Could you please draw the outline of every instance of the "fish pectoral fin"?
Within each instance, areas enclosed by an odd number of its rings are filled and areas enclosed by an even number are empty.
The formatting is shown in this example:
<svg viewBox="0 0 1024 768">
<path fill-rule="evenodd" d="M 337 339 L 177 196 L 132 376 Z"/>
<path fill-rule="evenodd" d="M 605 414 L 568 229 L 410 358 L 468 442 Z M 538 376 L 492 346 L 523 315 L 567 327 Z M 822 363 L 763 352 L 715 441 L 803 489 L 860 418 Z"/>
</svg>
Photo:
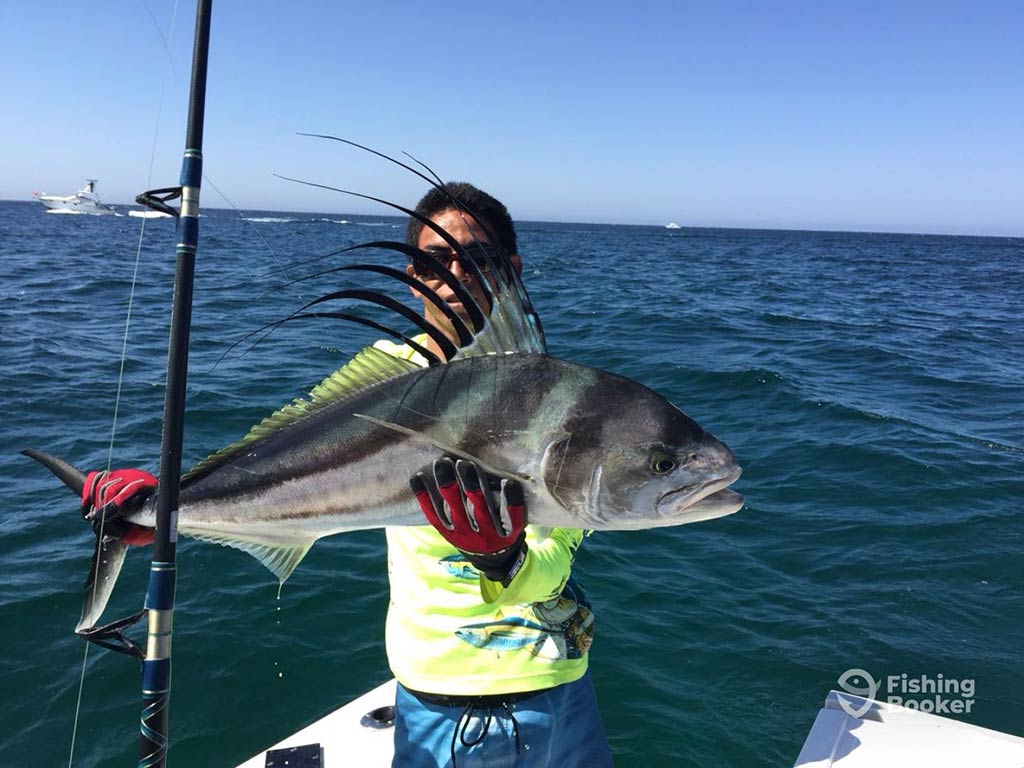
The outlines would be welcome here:
<svg viewBox="0 0 1024 768">
<path fill-rule="evenodd" d="M 237 538 L 227 535 L 206 531 L 198 532 L 189 530 L 188 534 L 190 537 L 238 549 L 250 554 L 275 574 L 282 584 L 286 581 L 315 542 L 315 539 L 291 539 L 272 541 L 261 541 Z"/>
<path fill-rule="evenodd" d="M 482 459 L 450 445 L 444 443 L 426 434 L 395 423 L 379 419 L 365 414 L 353 413 L 356 418 L 360 418 L 382 427 L 423 441 L 433 445 L 443 452 L 473 462 L 489 474 L 504 478 L 516 480 L 527 485 L 533 482 L 533 478 L 528 475 L 524 475 L 491 465 Z"/>
</svg>

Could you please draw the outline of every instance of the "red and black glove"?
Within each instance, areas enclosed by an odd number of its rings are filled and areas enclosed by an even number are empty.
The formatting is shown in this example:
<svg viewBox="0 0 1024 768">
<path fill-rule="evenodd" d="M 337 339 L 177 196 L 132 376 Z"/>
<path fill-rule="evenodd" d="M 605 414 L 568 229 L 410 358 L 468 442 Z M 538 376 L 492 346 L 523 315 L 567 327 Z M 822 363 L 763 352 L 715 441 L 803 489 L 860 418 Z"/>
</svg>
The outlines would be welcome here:
<svg viewBox="0 0 1024 768">
<path fill-rule="evenodd" d="M 153 530 L 125 523 L 121 518 L 138 509 L 154 493 L 158 482 L 156 477 L 142 470 L 128 468 L 101 472 L 93 471 L 87 474 L 81 497 L 82 505 L 81 512 L 84 519 L 91 520 L 97 531 L 102 520 L 105 534 L 122 539 L 129 544 L 141 545 L 151 543 L 153 539 Z"/>
<path fill-rule="evenodd" d="M 410 479 L 410 484 L 425 516 L 444 538 L 462 552 L 470 563 L 489 579 L 507 587 L 523 565 L 527 550 L 525 538 L 526 510 L 521 484 L 514 480 L 492 478 L 479 470 L 473 462 L 462 460 L 453 461 L 446 457 L 434 462 L 432 467 L 421 470 Z M 494 490 L 498 490 L 498 502 L 494 497 Z"/>
</svg>

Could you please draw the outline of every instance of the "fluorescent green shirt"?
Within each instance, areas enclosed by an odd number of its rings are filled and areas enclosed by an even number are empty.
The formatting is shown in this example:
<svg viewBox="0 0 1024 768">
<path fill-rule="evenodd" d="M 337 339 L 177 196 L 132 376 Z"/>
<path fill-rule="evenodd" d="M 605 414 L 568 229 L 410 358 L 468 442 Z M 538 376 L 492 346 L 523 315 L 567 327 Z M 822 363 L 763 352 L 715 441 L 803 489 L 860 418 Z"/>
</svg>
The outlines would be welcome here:
<svg viewBox="0 0 1024 768">
<path fill-rule="evenodd" d="M 392 672 L 403 685 L 414 690 L 451 695 L 481 695 L 529 691 L 575 681 L 585 673 L 593 631 L 593 614 L 581 588 L 569 578 L 574 555 L 584 535 L 581 530 L 526 527 L 528 551 L 524 564 L 507 589 L 483 577 L 431 525 L 412 527 L 394 527 L 386 529 L 391 596 L 386 627 L 386 648 Z M 425 365 L 426 361 L 409 347 L 381 340 L 374 346 L 390 354 Z M 414 339 L 425 345 L 426 335 Z"/>
</svg>

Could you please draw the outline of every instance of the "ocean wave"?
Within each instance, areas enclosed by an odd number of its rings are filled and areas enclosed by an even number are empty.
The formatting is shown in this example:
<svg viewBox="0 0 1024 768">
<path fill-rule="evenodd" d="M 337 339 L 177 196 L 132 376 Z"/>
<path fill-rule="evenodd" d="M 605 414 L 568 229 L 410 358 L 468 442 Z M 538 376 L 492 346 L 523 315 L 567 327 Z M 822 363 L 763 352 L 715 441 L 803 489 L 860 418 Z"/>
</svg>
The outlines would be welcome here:
<svg viewBox="0 0 1024 768">
<path fill-rule="evenodd" d="M 921 433 L 931 442 L 947 445 L 951 442 L 966 442 L 991 451 L 1020 455 L 1024 455 L 1024 446 L 1017 445 L 1004 441 L 969 433 L 959 429 L 947 421 L 938 421 L 927 414 L 916 414 L 912 415 L 897 413 L 893 410 L 872 407 L 854 402 L 845 402 L 837 399 L 817 398 L 802 398 L 804 404 L 832 410 L 833 418 L 846 416 L 867 421 L 882 422 L 889 425 L 904 427 Z"/>
<path fill-rule="evenodd" d="M 269 217 L 242 217 L 244 221 L 256 223 L 289 223 L 297 221 L 293 218 Z"/>
<path fill-rule="evenodd" d="M 890 427 L 902 427 L 936 445 L 970 444 L 986 451 L 1023 456 L 1024 447 L 1001 435 L 984 434 L 993 429 L 998 431 L 998 420 L 986 421 L 955 419 L 947 409 L 933 410 L 929 402 L 917 402 L 910 396 L 881 399 L 879 394 L 848 385 L 841 376 L 831 381 L 822 370 L 815 379 L 796 371 L 766 366 L 754 366 L 717 370 L 694 364 L 642 370 L 641 379 L 671 397 L 679 379 L 684 381 L 689 400 L 694 398 L 710 403 L 723 392 L 734 398 L 759 399 L 763 407 L 778 408 L 791 415 L 805 414 L 797 420 L 799 433 L 811 433 L 821 428 L 816 423 L 847 424 L 880 422 Z M 914 377 L 934 389 L 948 381 L 919 373 Z M 809 408 L 822 414 L 808 422 L 804 420 Z M 678 375 L 679 370 L 686 370 L 685 378 Z M 626 371 L 627 375 L 635 375 L 636 371 Z M 904 444 L 906 436 L 896 442 Z"/>
<path fill-rule="evenodd" d="M 1022 251 L 999 240 L 700 230 L 675 239 L 656 227 L 533 224 L 519 230 L 531 291 L 555 355 L 628 375 L 673 400 L 735 451 L 745 473 L 736 486 L 748 503 L 737 515 L 690 526 L 594 534 L 579 550 L 575 568 L 598 607 L 595 677 L 622 762 L 758 767 L 791 761 L 818 702 L 844 668 L 860 665 L 877 672 L 964 670 L 986 694 L 977 724 L 1004 730 L 1018 728 L 1021 695 L 1007 671 L 1024 616 L 1016 595 L 1024 449 L 1019 433 L 1022 365 L 1015 298 L 1024 288 Z M 72 729 L 81 641 L 72 633 L 93 540 L 73 494 L 14 449 L 31 446 L 52 452 L 85 469 L 130 465 L 157 469 L 169 285 L 174 261 L 155 256 L 135 295 L 116 433 L 111 426 L 137 231 L 42 213 L 25 203 L 0 203 L 0 265 L 5 275 L 0 316 L 0 396 L 5 416 L 0 425 L 0 485 L 6 512 L 0 520 L 0 566 L 9 577 L 0 588 L 0 621 L 33 630 L 6 634 L 0 687 L 40 691 L 9 712 L 4 764 L 56 764 L 68 754 L 49 736 Z M 191 541 L 180 541 L 181 648 L 187 661 L 175 667 L 178 711 L 192 714 L 178 738 L 180 763 L 242 762 L 273 728 L 282 734 L 388 676 L 382 638 L 387 582 L 383 534 L 368 530 L 317 543 L 277 600 L 278 581 L 242 552 Z M 274 282 L 316 270 L 309 255 L 332 252 L 359 237 L 333 214 L 251 211 L 266 242 L 233 212 L 215 210 L 206 222 L 196 291 L 184 465 L 236 439 L 261 418 L 319 380 L 362 343 L 364 330 L 287 323 L 247 355 L 240 349 L 210 370 L 228 343 L 297 308 L 294 293 L 319 294 L 305 284 L 269 292 Z M 80 711 L 93 739 L 79 761 L 102 766 L 131 759 L 111 698 L 87 695 Z M 130 552 L 107 616 L 112 619 L 137 608 L 149 564 L 146 551 Z M 208 695 L 210 674 L 254 704 L 225 714 Z M 368 241 L 404 225 L 360 214 Z M 347 660 L 336 648 L 358 653 L 342 681 L 322 672 Z M 261 639 L 242 650 L 218 640 L 238 630 Z M 90 657 L 90 670 L 110 679 L 118 659 Z M 687 740 L 658 723 L 686 722 Z M 302 701 L 283 715 L 275 701 Z"/>
</svg>

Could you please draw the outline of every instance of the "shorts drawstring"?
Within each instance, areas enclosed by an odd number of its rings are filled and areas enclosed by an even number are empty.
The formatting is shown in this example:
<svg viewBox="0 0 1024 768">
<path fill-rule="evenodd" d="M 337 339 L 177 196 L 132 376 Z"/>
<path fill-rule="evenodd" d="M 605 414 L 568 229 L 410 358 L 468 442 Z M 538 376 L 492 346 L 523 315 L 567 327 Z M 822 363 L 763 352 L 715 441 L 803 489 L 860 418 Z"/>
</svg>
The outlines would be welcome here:
<svg viewBox="0 0 1024 768">
<path fill-rule="evenodd" d="M 486 705 L 486 716 L 481 732 L 471 740 L 467 740 L 466 732 L 477 709 L 477 703 L 469 700 L 456 722 L 453 731 L 450 747 L 450 752 L 452 763 L 452 768 L 457 768 L 456 751 L 457 740 L 461 742 L 464 747 L 470 748 L 481 743 L 488 733 L 493 717 L 493 710 L 491 705 Z M 520 753 L 520 739 L 519 726 L 509 701 L 500 702 L 512 725 L 517 757 Z"/>
<path fill-rule="evenodd" d="M 507 702 L 503 702 L 503 706 L 512 724 L 515 741 L 516 751 L 517 757 L 520 753 L 520 742 L 519 725 L 516 719 L 510 703 L 506 701 Z"/>
</svg>

